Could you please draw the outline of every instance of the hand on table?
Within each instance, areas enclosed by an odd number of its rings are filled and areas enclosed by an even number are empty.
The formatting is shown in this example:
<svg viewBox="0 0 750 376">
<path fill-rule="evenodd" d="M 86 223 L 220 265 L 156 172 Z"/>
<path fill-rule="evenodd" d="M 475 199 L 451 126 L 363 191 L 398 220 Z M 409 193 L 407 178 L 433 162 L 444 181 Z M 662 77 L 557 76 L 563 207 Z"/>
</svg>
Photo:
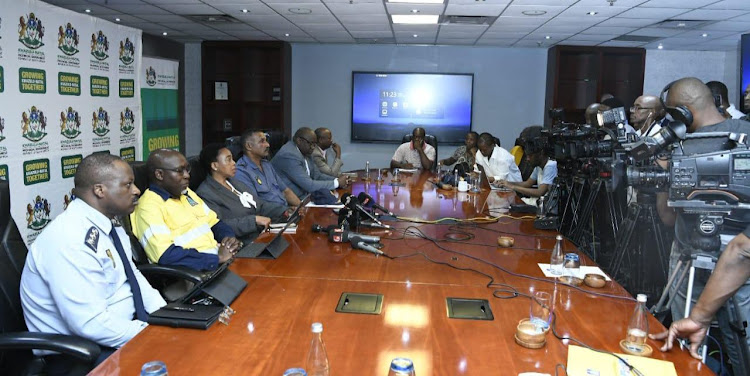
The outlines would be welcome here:
<svg viewBox="0 0 750 376">
<path fill-rule="evenodd" d="M 668 331 L 655 334 L 649 334 L 649 338 L 656 340 L 665 340 L 664 345 L 659 349 L 662 351 L 669 351 L 673 346 L 674 339 L 686 338 L 690 341 L 689 349 L 692 356 L 697 359 L 702 359 L 702 356 L 697 352 L 702 343 L 707 333 L 708 325 L 699 323 L 689 317 L 672 323 Z"/>
<path fill-rule="evenodd" d="M 219 262 L 222 263 L 228 260 L 233 257 L 236 252 L 241 248 L 242 244 L 239 240 L 233 237 L 224 237 L 220 243 L 218 251 Z"/>
</svg>

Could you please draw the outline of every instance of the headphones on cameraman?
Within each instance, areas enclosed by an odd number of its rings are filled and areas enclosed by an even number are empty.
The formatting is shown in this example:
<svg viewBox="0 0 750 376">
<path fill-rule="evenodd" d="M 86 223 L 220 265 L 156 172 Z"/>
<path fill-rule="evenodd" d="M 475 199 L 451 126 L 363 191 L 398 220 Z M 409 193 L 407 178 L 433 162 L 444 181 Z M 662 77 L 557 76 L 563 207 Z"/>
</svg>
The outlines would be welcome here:
<svg viewBox="0 0 750 376">
<path fill-rule="evenodd" d="M 670 107 L 666 105 L 666 96 L 671 87 L 676 81 L 672 81 L 664 87 L 660 94 L 659 98 L 662 105 L 666 112 L 675 120 L 683 123 L 688 127 L 692 126 L 693 120 L 693 115 L 687 107 L 683 105 L 679 105 L 675 107 Z"/>
</svg>

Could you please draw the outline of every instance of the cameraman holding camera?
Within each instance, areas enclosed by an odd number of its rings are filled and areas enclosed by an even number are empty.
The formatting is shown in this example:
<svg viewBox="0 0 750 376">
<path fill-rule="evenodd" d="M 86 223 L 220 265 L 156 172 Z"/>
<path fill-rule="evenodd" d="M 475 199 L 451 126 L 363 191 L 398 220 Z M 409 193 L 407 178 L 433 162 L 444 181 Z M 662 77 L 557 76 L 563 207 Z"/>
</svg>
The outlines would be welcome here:
<svg viewBox="0 0 750 376">
<path fill-rule="evenodd" d="M 541 139 L 542 126 L 531 126 L 524 129 L 521 133 L 519 138 L 523 145 L 525 160 L 535 169 L 526 181 L 520 182 L 511 182 L 504 180 L 499 180 L 496 185 L 510 189 L 518 193 L 531 197 L 540 197 L 545 195 L 549 190 L 557 176 L 557 162 L 549 158 L 537 142 Z"/>
<path fill-rule="evenodd" d="M 713 274 L 709 270 L 696 269 L 692 300 L 700 294 L 699 302 L 694 307 L 688 318 L 674 322 L 668 331 L 651 337 L 657 339 L 669 338 L 662 350 L 671 349 L 671 341 L 677 336 L 687 336 L 691 341 L 691 354 L 695 357 L 713 315 L 716 314 L 731 361 L 735 365 L 740 359 L 739 350 L 732 343 L 733 336 L 726 310 L 721 305 L 734 294 L 741 320 L 746 320 L 750 315 L 750 251 L 750 228 L 744 218 L 729 217 L 724 220 L 724 228 L 729 228 L 731 223 L 744 223 L 734 226 L 735 233 L 740 233 L 729 242 Z M 668 93 L 665 101 L 667 112 L 686 123 L 688 133 L 715 132 L 730 132 L 750 134 L 750 123 L 744 121 L 724 118 L 717 109 L 710 89 L 697 78 L 688 77 L 676 81 L 668 86 Z M 670 256 L 670 276 L 681 256 L 700 253 L 719 257 L 722 252 L 704 249 L 707 239 L 701 239 L 697 231 L 699 219 L 698 214 L 691 214 L 668 207 L 668 193 L 658 193 L 657 198 L 657 209 L 664 224 L 675 226 L 675 237 Z M 684 140 L 682 146 L 686 155 L 704 153 L 732 148 L 723 137 L 716 139 Z M 672 318 L 678 319 L 684 316 L 688 283 L 684 279 L 681 286 L 670 285 Z M 746 346 L 750 347 L 747 335 L 744 339 Z M 666 163 L 660 163 L 664 168 Z"/>
</svg>

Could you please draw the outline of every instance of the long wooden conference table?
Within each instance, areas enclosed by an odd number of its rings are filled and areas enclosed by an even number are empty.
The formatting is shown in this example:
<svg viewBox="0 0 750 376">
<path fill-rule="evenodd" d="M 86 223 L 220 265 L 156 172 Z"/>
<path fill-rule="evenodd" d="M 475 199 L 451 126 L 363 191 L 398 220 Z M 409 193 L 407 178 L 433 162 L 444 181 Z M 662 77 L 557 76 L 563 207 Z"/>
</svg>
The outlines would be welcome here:
<svg viewBox="0 0 750 376">
<path fill-rule="evenodd" d="M 503 299 L 502 283 L 524 293 L 543 290 L 553 293 L 557 333 L 575 338 L 594 348 L 621 353 L 618 342 L 623 338 L 636 301 L 614 281 L 599 290 L 584 286 L 576 289 L 544 277 L 536 263 L 548 263 L 556 232 L 536 230 L 531 221 L 502 217 L 496 223 L 448 224 L 428 224 L 403 221 L 391 222 L 392 230 L 369 229 L 360 232 L 383 237 L 383 251 L 395 260 L 353 248 L 347 243 L 330 243 L 325 234 L 310 231 L 313 224 L 325 226 L 336 223 L 337 217 L 331 209 L 308 208 L 295 234 L 284 235 L 290 245 L 277 260 L 238 259 L 229 267 L 249 284 L 231 306 L 237 311 L 227 326 L 217 322 L 207 330 L 179 329 L 151 325 L 93 371 L 94 375 L 137 375 L 145 361 L 162 360 L 172 375 L 281 375 L 286 368 L 304 367 L 311 336 L 310 323 L 323 322 L 323 335 L 333 376 L 387 375 L 390 361 L 397 356 L 413 359 L 417 375 L 516 375 L 522 372 L 540 372 L 554 375 L 557 364 L 567 364 L 568 341 L 560 341 L 548 332 L 546 346 L 536 350 L 516 345 L 514 335 L 518 321 L 529 316 L 530 299 L 522 297 Z M 429 173 L 401 176 L 404 186 L 396 187 L 384 183 L 358 181 L 350 189 L 355 195 L 364 191 L 401 217 L 435 220 L 443 217 L 468 218 L 505 214 L 514 194 L 486 190 L 478 194 L 439 190 L 427 180 Z M 488 299 L 495 320 L 448 319 L 446 301 L 448 297 Z M 334 311 L 343 292 L 384 294 L 380 315 L 340 313 Z M 708 368 L 679 349 L 661 354 L 659 343 L 648 339 L 654 358 L 673 362 L 678 375 L 710 375 Z M 512 236 L 516 244 L 511 248 L 497 247 L 497 236 Z M 568 242 L 564 251 L 579 253 L 583 266 L 593 262 Z M 650 317 L 650 333 L 657 333 L 666 329 L 654 318 Z M 416 231 L 441 241 L 437 243 L 413 235 Z M 271 234 L 265 234 L 258 241 L 269 241 Z M 451 238 L 465 241 L 443 241 Z"/>
</svg>

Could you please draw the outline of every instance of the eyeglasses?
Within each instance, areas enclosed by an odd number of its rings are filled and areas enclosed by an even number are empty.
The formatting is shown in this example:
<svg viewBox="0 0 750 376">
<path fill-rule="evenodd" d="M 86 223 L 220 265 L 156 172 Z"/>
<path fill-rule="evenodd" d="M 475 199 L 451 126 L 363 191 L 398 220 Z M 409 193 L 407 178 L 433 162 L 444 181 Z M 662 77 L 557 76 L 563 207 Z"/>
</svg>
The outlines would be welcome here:
<svg viewBox="0 0 750 376">
<path fill-rule="evenodd" d="M 157 167 L 157 169 L 174 172 L 180 175 L 184 175 L 185 172 L 190 173 L 191 171 L 191 167 L 188 163 L 188 165 L 175 168 L 173 168 Z"/>
<path fill-rule="evenodd" d="M 636 106 L 632 106 L 634 107 L 630 107 L 630 111 L 650 110 L 652 110 L 655 108 L 644 107 Z"/>
<path fill-rule="evenodd" d="M 313 146 L 317 145 L 317 143 L 315 142 L 313 142 L 304 138 L 305 137 L 298 137 L 301 139 L 305 141 L 308 145 Z"/>
</svg>

